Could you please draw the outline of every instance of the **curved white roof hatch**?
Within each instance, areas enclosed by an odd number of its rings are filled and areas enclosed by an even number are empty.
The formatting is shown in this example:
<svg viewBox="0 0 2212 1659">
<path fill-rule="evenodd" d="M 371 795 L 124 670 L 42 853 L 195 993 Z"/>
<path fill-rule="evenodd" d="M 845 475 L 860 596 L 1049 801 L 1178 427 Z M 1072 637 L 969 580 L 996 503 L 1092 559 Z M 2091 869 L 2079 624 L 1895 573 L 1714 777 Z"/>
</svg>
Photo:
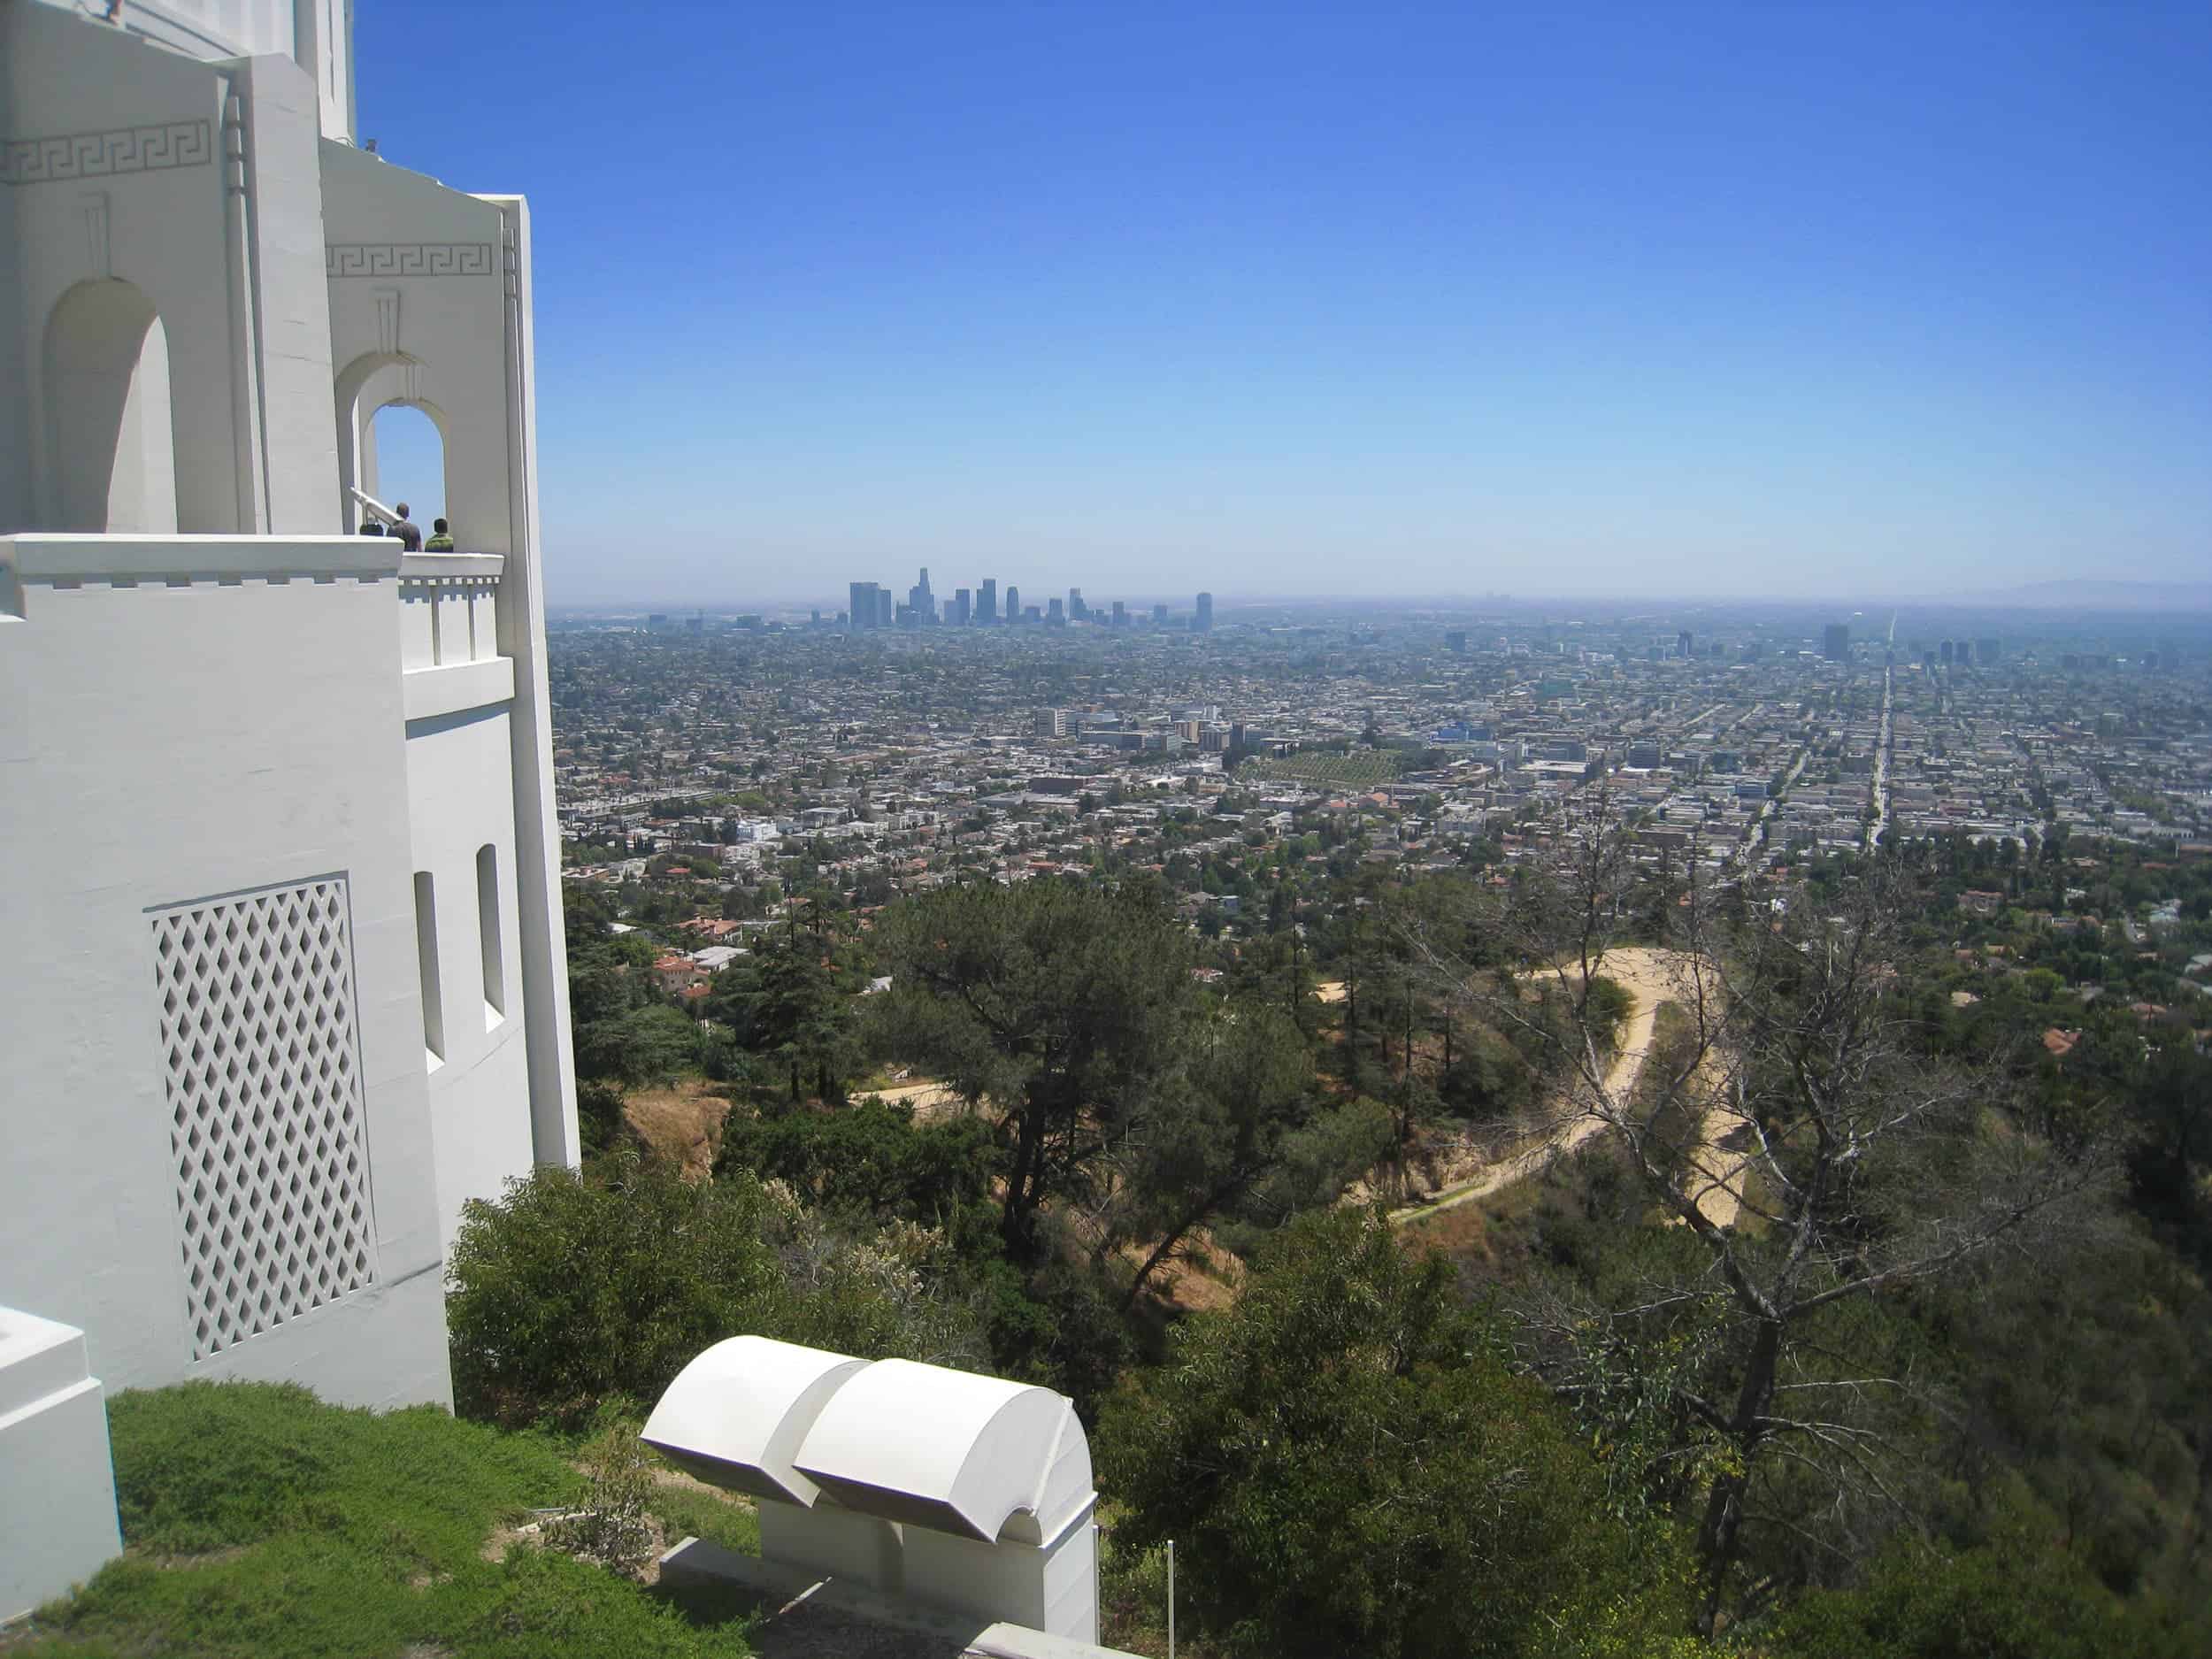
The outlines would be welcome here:
<svg viewBox="0 0 2212 1659">
<path fill-rule="evenodd" d="M 795 1470 L 849 1509 L 982 1540 L 1043 1544 L 1087 1510 L 1094 1495 L 1087 1440 L 1067 1399 L 1045 1388 L 899 1360 L 876 1362 L 841 1384 L 821 1409 L 793 1463 Z"/>
<path fill-rule="evenodd" d="M 664 1391 L 640 1436 L 687 1471 L 714 1486 L 811 1508 L 818 1493 L 816 1483 L 794 1467 L 794 1459 L 825 1406 L 851 1378 L 871 1368 L 866 1361 L 748 1334 L 716 1343 L 692 1360 Z"/>
</svg>

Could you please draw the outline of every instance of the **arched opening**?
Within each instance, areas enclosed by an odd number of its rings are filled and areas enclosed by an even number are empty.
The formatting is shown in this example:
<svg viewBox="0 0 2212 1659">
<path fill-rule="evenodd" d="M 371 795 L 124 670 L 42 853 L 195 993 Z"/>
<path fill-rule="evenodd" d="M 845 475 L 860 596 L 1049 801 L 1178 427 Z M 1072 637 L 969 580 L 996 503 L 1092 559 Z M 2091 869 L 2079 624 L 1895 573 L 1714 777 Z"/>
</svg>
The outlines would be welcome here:
<svg viewBox="0 0 2212 1659">
<path fill-rule="evenodd" d="M 443 436 L 436 421 L 422 405 L 394 402 L 377 409 L 364 423 L 363 473 L 370 481 L 361 486 L 366 493 L 391 505 L 406 504 L 426 535 L 434 518 L 444 516 L 447 495 Z"/>
<path fill-rule="evenodd" d="M 177 529 L 176 485 L 169 362 L 165 330 L 150 298 L 129 281 L 105 280 L 81 283 L 64 295 L 49 319 L 44 344 L 48 496 L 44 516 L 55 530 L 173 534 Z"/>
<path fill-rule="evenodd" d="M 357 530 L 368 516 L 350 494 L 354 487 L 392 507 L 405 502 L 414 521 L 428 534 L 434 518 L 449 515 L 445 411 L 419 391 L 425 365 L 404 354 L 373 353 L 357 359 L 338 375 L 335 384 L 342 523 L 349 531 Z"/>
</svg>

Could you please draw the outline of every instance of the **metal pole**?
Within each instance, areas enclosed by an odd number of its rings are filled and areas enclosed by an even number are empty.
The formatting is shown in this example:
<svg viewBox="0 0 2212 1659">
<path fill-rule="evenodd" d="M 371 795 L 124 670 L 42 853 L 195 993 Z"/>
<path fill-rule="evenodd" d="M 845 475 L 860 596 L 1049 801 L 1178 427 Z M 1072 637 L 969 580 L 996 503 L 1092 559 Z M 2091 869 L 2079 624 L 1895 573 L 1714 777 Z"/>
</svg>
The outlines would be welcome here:
<svg viewBox="0 0 2212 1659">
<path fill-rule="evenodd" d="M 1171 1539 L 1167 1542 L 1167 1609 L 1168 1659 L 1174 1659 L 1176 1644 L 1175 1622 L 1175 1542 Z"/>
</svg>

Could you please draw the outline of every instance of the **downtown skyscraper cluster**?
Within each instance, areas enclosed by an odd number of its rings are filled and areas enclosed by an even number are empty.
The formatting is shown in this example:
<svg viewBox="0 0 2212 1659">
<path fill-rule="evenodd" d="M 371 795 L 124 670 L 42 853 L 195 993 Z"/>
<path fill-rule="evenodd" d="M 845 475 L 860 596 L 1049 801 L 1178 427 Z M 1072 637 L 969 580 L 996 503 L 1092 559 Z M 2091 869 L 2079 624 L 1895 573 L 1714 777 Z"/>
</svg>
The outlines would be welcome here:
<svg viewBox="0 0 2212 1659">
<path fill-rule="evenodd" d="M 1112 601 L 1109 611 L 1097 611 L 1085 601 L 1080 588 L 1071 588 L 1064 601 L 1054 596 L 1043 605 L 1022 606 L 1018 587 L 1007 587 L 1002 611 L 997 579 L 985 577 L 974 591 L 963 588 L 941 602 L 932 589 L 928 567 L 923 567 L 902 602 L 891 588 L 869 580 L 849 583 L 849 606 L 840 623 L 853 633 L 895 628 L 947 626 L 1038 626 L 1060 628 L 1077 623 L 1120 628 L 1141 626 L 1157 630 L 1181 626 L 1192 633 L 1210 633 L 1213 626 L 1213 595 L 1207 592 L 1196 594 L 1194 612 L 1179 624 L 1164 603 L 1153 604 L 1148 618 L 1133 615 L 1124 601 Z"/>
</svg>

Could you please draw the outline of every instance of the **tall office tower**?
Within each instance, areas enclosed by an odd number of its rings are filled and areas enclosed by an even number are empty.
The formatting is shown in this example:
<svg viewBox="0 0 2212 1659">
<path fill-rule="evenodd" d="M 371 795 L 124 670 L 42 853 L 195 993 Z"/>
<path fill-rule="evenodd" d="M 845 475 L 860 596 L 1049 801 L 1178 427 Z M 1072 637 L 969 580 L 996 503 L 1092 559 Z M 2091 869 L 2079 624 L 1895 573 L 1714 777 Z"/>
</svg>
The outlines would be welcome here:
<svg viewBox="0 0 2212 1659">
<path fill-rule="evenodd" d="M 908 603 L 917 617 L 926 620 L 935 620 L 936 606 L 930 586 L 928 567 L 920 567 L 918 580 L 910 591 Z"/>
<path fill-rule="evenodd" d="M 1847 623 L 1828 624 L 1824 630 L 1824 657 L 1831 662 L 1841 662 L 1847 659 L 1849 652 L 1849 628 Z"/>
<path fill-rule="evenodd" d="M 849 629 L 856 632 L 872 629 L 877 626 L 877 584 L 872 581 L 856 581 L 849 584 Z"/>
<path fill-rule="evenodd" d="M 1045 620 L 1048 626 L 1064 626 L 1066 619 L 1064 613 L 1063 601 L 1057 596 L 1048 599 Z"/>
<path fill-rule="evenodd" d="M 7 209 L 0 235 L 0 1025 L 9 1142 L 0 1170 L 0 1340 L 1 1511 L 41 1501 L 24 1444 L 110 1391 L 202 1379 L 294 1381 L 349 1405 L 450 1404 L 444 1263 L 465 1205 L 541 1166 L 578 1162 L 541 581 L 530 208 L 518 195 L 470 195 L 355 143 L 352 15 L 346 0 L 179 0 L 109 7 L 0 4 Z M 351 531 L 397 492 L 378 480 L 377 415 L 395 403 L 438 409 L 444 467 L 411 516 L 450 520 L 457 551 L 420 553 Z M 19 1311 L 82 1329 L 82 1342 L 45 1348 Z"/>
<path fill-rule="evenodd" d="M 1021 618 L 1019 590 L 1017 586 L 1010 585 L 1006 588 L 1005 619 L 1010 625 L 1019 621 Z"/>
<path fill-rule="evenodd" d="M 1981 638 L 1975 642 L 1975 659 L 1978 664 L 1984 665 L 1993 664 L 1997 661 L 2000 651 L 2000 641 L 1995 638 Z"/>
<path fill-rule="evenodd" d="M 1200 592 L 1196 596 L 1193 627 L 1194 631 L 1203 633 L 1210 632 L 1213 626 L 1213 595 L 1209 592 Z"/>
<path fill-rule="evenodd" d="M 996 579 L 982 579 L 977 606 L 976 619 L 980 624 L 989 624 L 997 620 L 998 615 Z"/>
<path fill-rule="evenodd" d="M 1089 610 L 1082 596 L 1079 588 L 1070 588 L 1066 611 L 1072 620 L 1083 620 L 1088 618 Z"/>
<path fill-rule="evenodd" d="M 1464 654 L 1467 649 L 1468 635 L 1465 630 L 1449 630 L 1444 636 L 1447 648 L 1455 654 Z M 1201 595 L 1202 601 L 1209 599 L 1210 595 Z M 1210 605 L 1205 608 L 1210 611 Z"/>
<path fill-rule="evenodd" d="M 1940 662 L 1946 666 L 1953 664 L 1955 659 L 1955 648 L 1953 641 L 1947 639 L 1940 641 L 1939 648 Z"/>
<path fill-rule="evenodd" d="M 956 626 L 965 626 L 971 621 L 972 611 L 972 591 L 964 588 L 956 590 L 948 616 L 948 621 Z"/>
<path fill-rule="evenodd" d="M 1693 634 L 1687 630 L 1680 630 L 1677 635 L 1675 654 L 1678 657 L 1687 660 L 1693 657 Z"/>
<path fill-rule="evenodd" d="M 1125 602 L 1118 600 L 1112 602 L 1110 623 L 1113 627 L 1118 628 L 1126 626 L 1128 622 Z"/>
<path fill-rule="evenodd" d="M 891 628 L 895 623 L 895 603 L 892 591 L 886 587 L 872 585 L 875 610 L 875 626 L 880 629 Z"/>
<path fill-rule="evenodd" d="M 1166 626 L 1169 618 L 1169 607 L 1164 603 L 1156 603 L 1152 611 L 1152 621 L 1155 628 L 1163 628 Z"/>
</svg>

